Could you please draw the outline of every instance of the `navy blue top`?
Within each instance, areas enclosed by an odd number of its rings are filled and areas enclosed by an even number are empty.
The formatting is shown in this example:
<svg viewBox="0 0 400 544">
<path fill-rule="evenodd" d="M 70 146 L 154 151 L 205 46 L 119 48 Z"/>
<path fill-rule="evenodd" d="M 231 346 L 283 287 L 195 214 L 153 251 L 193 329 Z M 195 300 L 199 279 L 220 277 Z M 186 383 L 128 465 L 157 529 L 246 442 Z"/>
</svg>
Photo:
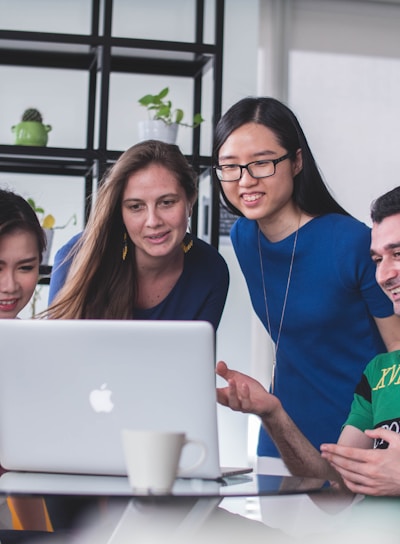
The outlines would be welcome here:
<svg viewBox="0 0 400 544">
<path fill-rule="evenodd" d="M 368 362 L 378 353 L 386 351 L 373 317 L 384 318 L 393 314 L 393 305 L 377 284 L 375 278 L 375 266 L 369 254 L 370 230 L 366 225 L 351 217 L 337 214 L 329 214 L 311 220 L 299 230 L 287 300 L 278 349 L 274 392 L 298 427 L 318 450 L 321 442 L 336 442 L 351 405 L 355 388 Z M 272 338 L 277 341 L 295 234 L 273 244 L 260 233 L 261 249 Z M 233 245 L 248 287 L 253 307 L 264 326 L 268 330 L 260 264 L 257 223 L 241 217 L 233 226 L 231 234 Z M 278 453 L 268 434 L 261 428 L 257 455 L 278 457 Z"/>
<path fill-rule="evenodd" d="M 229 272 L 226 262 L 216 249 L 199 238 L 192 236 L 194 246 L 185 254 L 183 271 L 174 287 L 166 298 L 156 306 L 148 309 L 135 308 L 133 319 L 156 320 L 201 320 L 210 322 L 216 331 L 219 324 L 225 303 L 229 284 Z M 72 248 L 82 235 L 78 234 L 56 252 L 50 283 L 49 294 L 49 305 L 64 283 L 72 260 L 67 258 Z"/>
</svg>

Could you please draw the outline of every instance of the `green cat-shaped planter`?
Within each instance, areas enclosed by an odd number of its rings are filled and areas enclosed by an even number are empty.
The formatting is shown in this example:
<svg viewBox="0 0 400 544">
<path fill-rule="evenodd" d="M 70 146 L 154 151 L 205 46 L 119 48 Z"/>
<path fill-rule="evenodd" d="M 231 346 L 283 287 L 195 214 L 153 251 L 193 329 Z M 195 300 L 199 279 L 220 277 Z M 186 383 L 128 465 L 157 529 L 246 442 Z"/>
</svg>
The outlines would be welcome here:
<svg viewBox="0 0 400 544">
<path fill-rule="evenodd" d="M 11 127 L 11 131 L 15 133 L 15 145 L 46 146 L 48 141 L 48 133 L 53 128 L 49 125 L 44 125 L 42 122 L 42 116 L 38 110 L 32 108 L 25 110 L 25 111 L 22 117 L 22 121 L 18 124 Z"/>
</svg>

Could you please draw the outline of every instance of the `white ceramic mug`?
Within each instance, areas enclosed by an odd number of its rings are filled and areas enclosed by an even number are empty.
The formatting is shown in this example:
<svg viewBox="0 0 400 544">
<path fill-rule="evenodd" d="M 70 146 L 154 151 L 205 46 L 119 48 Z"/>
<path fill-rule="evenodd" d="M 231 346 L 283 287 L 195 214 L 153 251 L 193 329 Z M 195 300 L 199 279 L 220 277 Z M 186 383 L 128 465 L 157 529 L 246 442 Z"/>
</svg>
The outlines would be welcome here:
<svg viewBox="0 0 400 544">
<path fill-rule="evenodd" d="M 150 431 L 142 430 L 133 430 L 123 429 L 122 434 L 122 441 L 128 477 L 130 485 L 136 492 L 148 494 L 159 494 L 171 492 L 176 476 L 189 475 L 196 468 L 202 464 L 206 456 L 206 448 L 202 442 L 187 439 L 185 433 L 181 432 Z M 198 459 L 189 466 L 179 467 L 182 449 L 189 444 L 197 445 L 200 451 Z"/>
</svg>

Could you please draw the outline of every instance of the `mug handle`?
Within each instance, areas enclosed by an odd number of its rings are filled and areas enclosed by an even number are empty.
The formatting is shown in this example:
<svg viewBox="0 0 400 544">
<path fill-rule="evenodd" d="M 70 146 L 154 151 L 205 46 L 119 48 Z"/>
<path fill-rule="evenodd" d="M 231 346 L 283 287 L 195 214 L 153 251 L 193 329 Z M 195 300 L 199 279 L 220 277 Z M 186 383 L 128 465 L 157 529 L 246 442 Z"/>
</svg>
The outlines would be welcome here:
<svg viewBox="0 0 400 544">
<path fill-rule="evenodd" d="M 203 463 L 206 457 L 207 450 L 204 442 L 193 440 L 188 439 L 184 441 L 183 447 L 190 444 L 198 445 L 201 449 L 200 458 L 195 462 L 191 465 L 187 467 L 178 467 L 178 477 L 185 476 Z"/>
</svg>

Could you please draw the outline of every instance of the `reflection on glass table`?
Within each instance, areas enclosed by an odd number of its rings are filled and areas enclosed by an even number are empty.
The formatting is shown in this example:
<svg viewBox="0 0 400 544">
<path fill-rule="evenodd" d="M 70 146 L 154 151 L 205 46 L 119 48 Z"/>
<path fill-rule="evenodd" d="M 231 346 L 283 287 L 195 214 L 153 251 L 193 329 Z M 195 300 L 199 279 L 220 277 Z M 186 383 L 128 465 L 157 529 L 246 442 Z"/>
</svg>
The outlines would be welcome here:
<svg viewBox="0 0 400 544">
<path fill-rule="evenodd" d="M 179 497 L 189 497 L 193 498 L 202 497 L 214 498 L 264 496 L 284 494 L 284 495 L 315 492 L 328 485 L 323 480 L 307 478 L 300 478 L 288 476 L 276 476 L 253 474 L 247 474 L 223 478 L 219 481 L 192 478 L 188 479 L 178 478 L 175 483 L 171 493 L 163 496 L 168 498 Z M 139 495 L 133 492 L 129 485 L 127 477 L 123 476 L 107 476 L 85 475 L 42 473 L 14 472 L 10 471 L 3 474 L 0 478 L 0 493 L 15 494 L 65 495 L 130 497 L 134 496 L 147 497 L 146 493 Z"/>
</svg>

